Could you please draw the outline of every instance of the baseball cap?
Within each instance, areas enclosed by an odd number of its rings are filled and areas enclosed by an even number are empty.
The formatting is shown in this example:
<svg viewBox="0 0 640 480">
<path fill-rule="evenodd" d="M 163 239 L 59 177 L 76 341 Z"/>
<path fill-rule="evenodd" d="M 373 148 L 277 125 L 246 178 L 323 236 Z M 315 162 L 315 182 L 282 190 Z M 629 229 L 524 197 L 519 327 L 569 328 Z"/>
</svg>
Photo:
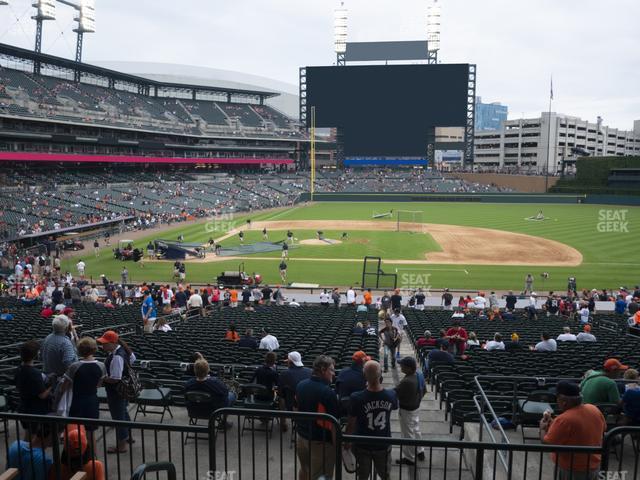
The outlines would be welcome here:
<svg viewBox="0 0 640 480">
<path fill-rule="evenodd" d="M 119 340 L 119 336 L 115 331 L 111 330 L 106 330 L 103 335 L 96 340 L 97 342 L 102 344 L 109 343 L 118 343 Z"/>
<path fill-rule="evenodd" d="M 590 332 L 591 330 L 591 325 L 587 324 L 588 325 L 585 325 L 583 330 L 585 331 L 583 332 Z"/>
<path fill-rule="evenodd" d="M 556 387 L 556 393 L 560 395 L 575 397 L 580 396 L 580 388 L 578 384 L 566 381 L 559 381 Z"/>
<path fill-rule="evenodd" d="M 73 456 L 79 452 L 85 453 L 84 452 L 88 447 L 85 428 L 83 425 L 75 424 L 68 424 L 64 433 L 64 442 L 63 444 L 68 451 Z"/>
<path fill-rule="evenodd" d="M 352 356 L 352 360 L 355 362 L 360 363 L 364 363 L 367 361 L 371 360 L 371 356 L 370 358 L 365 352 L 360 350 L 361 351 L 356 351 Z"/>
<path fill-rule="evenodd" d="M 303 363 L 301 359 L 301 355 L 298 351 L 293 351 L 288 354 L 288 360 L 298 367 L 302 367 Z"/>
<path fill-rule="evenodd" d="M 626 370 L 629 368 L 627 365 L 623 365 L 620 361 L 614 358 L 609 358 L 611 359 L 607 359 L 604 363 L 604 370 L 607 371 Z"/>
<path fill-rule="evenodd" d="M 417 363 L 414 357 L 407 356 L 400 359 L 398 363 L 402 366 L 405 366 L 415 370 L 416 368 L 417 370 Z"/>
</svg>

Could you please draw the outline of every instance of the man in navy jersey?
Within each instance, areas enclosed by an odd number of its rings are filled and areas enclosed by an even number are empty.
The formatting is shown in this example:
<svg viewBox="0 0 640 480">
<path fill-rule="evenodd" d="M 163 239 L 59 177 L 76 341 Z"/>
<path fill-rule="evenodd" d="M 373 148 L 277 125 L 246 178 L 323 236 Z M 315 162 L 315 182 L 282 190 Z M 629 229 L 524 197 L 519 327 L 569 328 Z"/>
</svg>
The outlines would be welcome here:
<svg viewBox="0 0 640 480">
<path fill-rule="evenodd" d="M 365 390 L 351 394 L 350 399 L 350 412 L 347 427 L 347 434 L 390 438 L 391 410 L 398 410 L 398 399 L 395 391 L 383 388 L 381 384 L 381 376 L 382 372 L 380 364 L 376 361 L 369 361 L 364 364 L 363 372 L 368 386 Z M 357 443 L 353 445 L 353 452 L 356 458 L 358 480 L 369 479 L 371 471 L 371 464 L 373 461 L 377 473 L 383 480 L 387 480 L 390 476 L 391 458 L 391 446 L 386 445 Z"/>
</svg>

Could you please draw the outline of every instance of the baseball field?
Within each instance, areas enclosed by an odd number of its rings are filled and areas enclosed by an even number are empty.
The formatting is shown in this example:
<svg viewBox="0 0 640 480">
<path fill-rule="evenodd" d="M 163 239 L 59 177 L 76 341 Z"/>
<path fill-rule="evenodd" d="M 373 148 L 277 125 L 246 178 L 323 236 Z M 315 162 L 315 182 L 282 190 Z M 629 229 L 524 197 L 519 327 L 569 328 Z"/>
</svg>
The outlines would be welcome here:
<svg viewBox="0 0 640 480">
<path fill-rule="evenodd" d="M 163 233 L 137 239 L 133 245 L 146 250 L 147 242 L 158 238 L 175 239 L 182 234 L 185 242 L 206 243 L 212 237 L 225 248 L 240 245 L 238 231 L 244 230 L 244 245 L 263 241 L 262 229 L 267 228 L 269 243 L 285 240 L 287 230 L 292 230 L 295 240 L 289 252 L 287 282 L 343 286 L 360 285 L 364 255 L 381 257 L 383 272 L 398 274 L 398 285 L 407 288 L 418 286 L 440 288 L 522 290 L 527 273 L 534 275 L 534 290 L 565 290 L 569 275 L 577 278 L 578 288 L 614 288 L 639 284 L 640 208 L 575 204 L 403 203 L 326 202 L 301 205 L 287 209 L 211 219 L 187 226 L 167 228 Z M 280 283 L 280 251 L 220 257 L 208 253 L 205 259 L 187 259 L 186 264 L 186 281 L 197 283 L 212 283 L 222 270 L 236 270 L 242 261 L 247 273 L 261 273 L 266 284 Z M 97 281 L 101 273 L 118 282 L 122 268 L 126 263 L 130 281 L 172 282 L 174 261 L 146 260 L 143 265 L 115 260 L 111 250 L 113 246 L 102 248 L 97 259 L 91 249 L 85 250 L 80 257 L 87 263 L 86 274 Z M 402 223 L 402 231 L 397 231 L 397 210 L 421 211 L 417 221 Z M 62 268 L 74 273 L 79 256 L 64 259 Z M 380 213 L 392 212 L 388 218 L 373 218 Z M 323 231 L 324 242 L 317 239 L 317 231 Z M 544 219 L 536 218 L 541 210 Z"/>
</svg>

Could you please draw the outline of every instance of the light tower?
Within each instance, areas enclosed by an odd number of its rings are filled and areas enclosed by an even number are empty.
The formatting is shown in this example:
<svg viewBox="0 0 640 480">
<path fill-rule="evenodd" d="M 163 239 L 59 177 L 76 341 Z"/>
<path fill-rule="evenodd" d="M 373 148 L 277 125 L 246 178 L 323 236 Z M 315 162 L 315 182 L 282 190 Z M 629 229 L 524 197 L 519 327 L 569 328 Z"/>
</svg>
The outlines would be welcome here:
<svg viewBox="0 0 640 480">
<path fill-rule="evenodd" d="M 428 64 L 437 64 L 438 52 L 440 48 L 441 18 L 441 7 L 437 0 L 431 0 L 427 7 L 427 36 L 428 58 Z"/>
<path fill-rule="evenodd" d="M 43 26 L 43 21 L 48 20 L 55 20 L 56 16 L 56 4 L 55 0 L 36 0 L 32 5 L 36 10 L 36 14 L 31 18 L 36 20 L 35 53 L 41 53 Z M 34 74 L 40 74 L 40 62 L 36 59 L 34 62 Z"/>
<path fill-rule="evenodd" d="M 347 38 L 348 11 L 344 6 L 344 2 L 341 2 L 341 6 L 334 10 L 334 47 L 337 57 L 337 65 L 344 66 L 346 62 L 345 58 Z"/>
<path fill-rule="evenodd" d="M 80 0 L 80 3 L 78 7 L 78 16 L 74 20 L 78 22 L 78 27 L 72 31 L 77 32 L 77 44 L 75 61 L 80 63 L 82 59 L 83 35 L 85 33 L 95 33 L 95 0 Z M 75 81 L 79 81 L 79 77 L 78 79 Z"/>
</svg>

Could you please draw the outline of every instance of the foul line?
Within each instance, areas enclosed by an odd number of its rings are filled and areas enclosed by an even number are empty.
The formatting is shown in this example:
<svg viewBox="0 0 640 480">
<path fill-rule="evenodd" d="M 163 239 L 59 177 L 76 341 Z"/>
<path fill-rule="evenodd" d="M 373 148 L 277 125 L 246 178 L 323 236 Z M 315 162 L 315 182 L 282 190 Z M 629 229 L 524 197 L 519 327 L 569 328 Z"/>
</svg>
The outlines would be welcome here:
<svg viewBox="0 0 640 480">
<path fill-rule="evenodd" d="M 395 268 L 395 273 L 398 273 L 402 271 L 414 271 L 425 272 L 427 273 L 433 271 L 441 271 L 458 272 L 462 272 L 467 275 L 469 275 L 469 272 L 465 269 L 438 269 L 430 268 L 426 265 L 425 264 L 425 268 Z"/>
<path fill-rule="evenodd" d="M 289 213 L 301 207 L 297 206 L 296 207 L 292 207 L 280 212 L 274 214 L 274 215 L 256 221 L 269 221 L 279 217 L 287 213 Z"/>
</svg>

